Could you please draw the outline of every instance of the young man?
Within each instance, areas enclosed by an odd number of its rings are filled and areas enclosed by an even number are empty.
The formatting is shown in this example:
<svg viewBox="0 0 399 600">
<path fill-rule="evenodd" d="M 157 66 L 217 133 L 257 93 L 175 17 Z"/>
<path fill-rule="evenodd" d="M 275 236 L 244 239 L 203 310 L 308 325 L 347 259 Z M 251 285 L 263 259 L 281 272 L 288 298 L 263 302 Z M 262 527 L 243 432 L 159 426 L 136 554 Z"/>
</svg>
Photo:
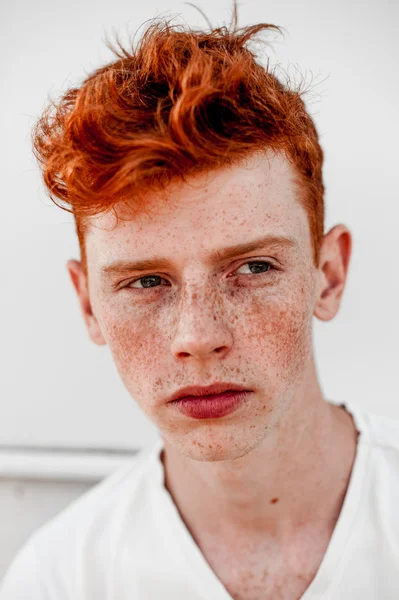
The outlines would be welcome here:
<svg viewBox="0 0 399 600">
<path fill-rule="evenodd" d="M 245 43 L 268 24 L 239 29 L 235 26 L 201 33 L 160 22 L 150 25 L 137 49 L 117 51 L 118 60 L 94 72 L 79 88 L 70 90 L 55 107 L 48 108 L 34 130 L 34 145 L 51 198 L 63 199 L 75 215 L 82 261 L 70 260 L 67 265 L 92 342 L 109 345 L 124 386 L 161 433 L 154 449 L 143 452 L 73 503 L 31 536 L 8 570 L 0 594 L 1 600 L 295 600 L 338 599 L 385 600 L 399 598 L 399 424 L 351 405 L 326 400 L 318 380 L 312 342 L 312 316 L 327 322 L 337 314 L 346 282 L 352 243 L 350 231 L 340 223 L 324 234 L 322 154 L 315 128 L 298 91 L 286 89 L 268 69 L 257 63 Z"/>
</svg>

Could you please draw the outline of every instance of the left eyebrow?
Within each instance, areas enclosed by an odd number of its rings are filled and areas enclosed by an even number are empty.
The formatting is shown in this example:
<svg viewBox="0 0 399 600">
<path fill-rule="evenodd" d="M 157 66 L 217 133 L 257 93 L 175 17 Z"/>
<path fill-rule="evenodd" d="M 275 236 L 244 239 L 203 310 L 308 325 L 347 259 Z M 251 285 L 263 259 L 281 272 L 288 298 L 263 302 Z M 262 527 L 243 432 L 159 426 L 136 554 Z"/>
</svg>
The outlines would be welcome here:
<svg viewBox="0 0 399 600">
<path fill-rule="evenodd" d="M 293 248 L 298 246 L 297 239 L 284 235 L 268 235 L 249 242 L 227 247 L 220 249 L 212 250 L 208 256 L 208 262 L 212 263 L 215 262 L 228 259 L 264 248 L 267 246 L 280 246 Z M 167 269 L 172 266 L 172 262 L 162 257 L 153 257 L 151 258 L 135 261 L 118 260 L 108 265 L 104 265 L 100 270 L 101 275 L 106 275 L 113 274 L 122 275 L 134 271 L 136 272 L 160 269 Z"/>
</svg>

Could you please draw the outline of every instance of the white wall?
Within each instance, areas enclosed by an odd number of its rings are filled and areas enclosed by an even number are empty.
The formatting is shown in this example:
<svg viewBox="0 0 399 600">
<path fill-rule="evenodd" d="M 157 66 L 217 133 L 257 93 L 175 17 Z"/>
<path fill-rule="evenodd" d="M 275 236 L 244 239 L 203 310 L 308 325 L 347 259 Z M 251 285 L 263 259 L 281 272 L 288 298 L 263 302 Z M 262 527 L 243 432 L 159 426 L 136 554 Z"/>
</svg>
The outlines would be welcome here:
<svg viewBox="0 0 399 600">
<path fill-rule="evenodd" d="M 29 131 L 47 101 L 49 92 L 54 98 L 112 56 L 102 40 L 115 29 L 126 39 L 127 27 L 133 33 L 143 21 L 164 11 L 179 12 L 190 24 L 204 26 L 201 16 L 191 7 L 176 0 L 150 0 L 140 3 L 123 0 L 41 0 L 37 2 L 19 0 L 2 4 L 0 19 L 1 85 L 1 207 L 0 232 L 1 318 L 0 443 L 85 447 L 138 448 L 156 438 L 156 432 L 123 387 L 107 347 L 96 347 L 89 339 L 65 265 L 68 258 L 78 258 L 78 247 L 71 216 L 54 206 L 45 195 L 30 148 Z M 397 372 L 399 364 L 398 175 L 399 106 L 398 59 L 398 3 L 391 0 L 338 0 L 323 3 L 318 0 L 241 0 L 239 10 L 241 25 L 262 21 L 283 25 L 287 32 L 285 38 L 276 38 L 271 61 L 296 66 L 310 79 L 313 73 L 313 89 L 308 106 L 316 121 L 326 155 L 325 173 L 327 214 L 326 228 L 343 221 L 354 234 L 354 246 L 347 287 L 339 314 L 329 323 L 314 321 L 316 353 L 320 378 L 327 398 L 352 400 L 377 412 L 399 418 Z M 230 0 L 198 0 L 198 4 L 216 24 L 230 19 Z"/>
</svg>

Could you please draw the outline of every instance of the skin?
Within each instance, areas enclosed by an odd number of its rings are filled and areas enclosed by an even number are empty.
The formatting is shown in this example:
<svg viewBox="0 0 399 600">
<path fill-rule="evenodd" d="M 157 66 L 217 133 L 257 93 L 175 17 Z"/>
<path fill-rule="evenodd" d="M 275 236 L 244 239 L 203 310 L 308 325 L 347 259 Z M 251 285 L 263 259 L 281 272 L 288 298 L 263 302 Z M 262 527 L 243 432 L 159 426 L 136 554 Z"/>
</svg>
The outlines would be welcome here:
<svg viewBox="0 0 399 600">
<path fill-rule="evenodd" d="M 357 435 L 351 415 L 325 401 L 317 376 L 312 341 L 312 317 L 329 322 L 338 312 L 346 281 L 352 245 L 351 232 L 342 224 L 336 225 L 324 236 L 318 269 L 313 264 L 308 216 L 298 200 L 293 168 L 284 156 L 265 152 L 236 165 L 196 177 L 187 183 L 171 183 L 167 190 L 148 197 L 149 213 L 117 222 L 112 214 L 92 218 L 86 241 L 89 282 L 85 277 L 79 261 L 69 260 L 67 266 L 91 340 L 98 345 L 108 344 L 125 387 L 164 437 L 165 449 L 162 455 L 166 485 L 186 525 L 207 560 L 234 598 L 299 598 L 314 577 L 328 545 L 344 499 L 355 456 Z M 184 416 L 166 402 L 172 393 L 186 385 L 207 385 L 216 381 L 236 382 L 253 391 L 239 409 L 222 418 L 198 420 Z M 253 240 L 268 234 L 291 236 L 296 242 L 295 247 L 269 246 L 223 261 L 209 262 L 210 251 Z M 100 268 L 120 259 L 137 260 L 157 256 L 170 260 L 170 267 L 103 277 Z M 276 270 L 261 264 L 262 272 L 251 270 L 248 260 L 269 262 Z M 151 275 L 159 276 L 149 282 L 137 279 Z"/>
</svg>

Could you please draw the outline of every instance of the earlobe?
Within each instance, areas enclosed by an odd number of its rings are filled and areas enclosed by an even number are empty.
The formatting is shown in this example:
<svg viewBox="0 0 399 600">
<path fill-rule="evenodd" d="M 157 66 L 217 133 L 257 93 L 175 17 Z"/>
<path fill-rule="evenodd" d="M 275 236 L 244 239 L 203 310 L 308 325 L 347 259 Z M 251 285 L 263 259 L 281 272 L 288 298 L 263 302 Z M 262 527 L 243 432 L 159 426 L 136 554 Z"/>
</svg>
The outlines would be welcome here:
<svg viewBox="0 0 399 600">
<path fill-rule="evenodd" d="M 94 315 L 93 315 L 92 319 L 88 327 L 90 337 L 93 342 L 97 345 L 106 345 L 106 340 L 105 340 L 98 322 Z"/>
<path fill-rule="evenodd" d="M 106 341 L 103 336 L 99 323 L 93 312 L 88 289 L 87 280 L 82 268 L 81 262 L 74 260 L 69 260 L 67 264 L 67 268 L 74 287 L 77 294 L 81 312 L 83 317 L 90 337 L 93 342 L 98 345 L 105 345 Z"/>
</svg>

